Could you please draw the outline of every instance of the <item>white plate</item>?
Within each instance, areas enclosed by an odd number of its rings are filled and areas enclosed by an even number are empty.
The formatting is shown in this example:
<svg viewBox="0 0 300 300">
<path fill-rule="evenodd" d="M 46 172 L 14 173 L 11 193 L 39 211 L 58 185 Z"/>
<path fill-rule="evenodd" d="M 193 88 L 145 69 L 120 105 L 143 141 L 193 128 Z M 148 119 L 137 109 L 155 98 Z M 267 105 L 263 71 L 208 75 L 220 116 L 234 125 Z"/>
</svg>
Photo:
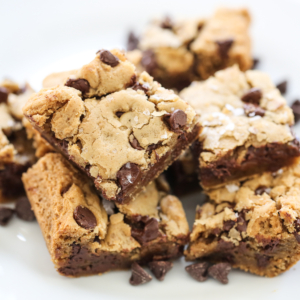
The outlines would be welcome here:
<svg viewBox="0 0 300 300">
<path fill-rule="evenodd" d="M 98 49 L 123 46 L 127 29 L 141 27 L 151 16 L 168 13 L 175 16 L 190 16 L 209 15 L 222 2 L 214 0 L 207 1 L 153 0 L 149 2 L 134 0 L 104 2 L 95 0 L 84 1 L 80 0 L 61 1 L 55 0 L 49 1 L 11 0 L 0 2 L 1 17 L 0 22 L 1 33 L 0 62 L 0 78 L 7 76 L 21 81 L 28 80 L 36 89 L 40 89 L 42 78 L 51 72 L 75 68 L 89 61 Z M 130 275 L 130 271 L 112 272 L 104 275 L 73 279 L 64 278 L 55 271 L 37 223 L 28 223 L 20 221 L 15 218 L 6 228 L 0 227 L 0 300 L 65 299 L 187 299 L 279 299 L 291 297 L 299 300 L 298 283 L 300 276 L 300 263 L 284 274 L 274 279 L 262 278 L 236 270 L 229 274 L 230 283 L 224 286 L 211 279 L 204 283 L 198 283 L 188 276 L 184 270 L 185 263 L 183 259 L 178 261 L 162 283 L 154 279 L 147 286 L 131 287 L 128 282 Z M 251 0 L 242 2 L 249 7 L 253 15 L 252 33 L 254 40 L 254 52 L 261 60 L 260 69 L 269 72 L 274 81 L 278 82 L 282 79 L 289 79 L 289 92 L 287 96 L 289 102 L 300 96 L 300 62 L 299 58 L 300 48 L 300 1 Z M 197 194 L 183 199 L 190 222 L 192 221 L 196 204 L 200 202 L 201 196 Z M 226 5 L 241 5 L 240 1 L 228 1 Z"/>
</svg>

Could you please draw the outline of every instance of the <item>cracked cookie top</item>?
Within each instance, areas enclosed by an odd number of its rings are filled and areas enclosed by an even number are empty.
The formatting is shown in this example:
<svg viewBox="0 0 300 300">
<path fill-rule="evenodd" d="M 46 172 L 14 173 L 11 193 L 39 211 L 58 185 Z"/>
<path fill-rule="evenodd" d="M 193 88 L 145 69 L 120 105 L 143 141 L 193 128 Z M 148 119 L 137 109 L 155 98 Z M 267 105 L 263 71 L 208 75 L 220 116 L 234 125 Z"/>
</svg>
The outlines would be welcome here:
<svg viewBox="0 0 300 300">
<path fill-rule="evenodd" d="M 252 70 L 242 73 L 236 65 L 222 71 L 217 72 L 214 76 L 203 82 L 195 82 L 181 92 L 180 96 L 190 104 L 200 116 L 199 122 L 204 128 L 199 140 L 203 142 L 203 150 L 201 157 L 204 163 L 218 159 L 218 155 L 223 155 L 229 151 L 240 146 L 247 148 L 251 146 L 259 147 L 268 143 L 287 143 L 295 139 L 289 127 L 294 124 L 294 119 L 292 111 L 288 106 L 285 100 L 271 81 L 268 75 L 262 72 Z"/>
<path fill-rule="evenodd" d="M 191 237 L 192 242 L 203 235 L 207 238 L 210 234 L 217 235 L 221 235 L 222 240 L 232 242 L 237 246 L 242 239 L 247 237 L 254 238 L 263 244 L 268 243 L 277 238 L 283 238 L 289 233 L 296 235 L 298 239 L 300 229 L 299 225 L 300 211 L 299 197 L 300 187 L 300 164 L 292 167 L 281 169 L 275 173 L 263 173 L 241 183 L 235 182 L 224 187 L 206 192 L 211 200 L 202 206 L 197 208 L 196 219 Z"/>
<path fill-rule="evenodd" d="M 49 89 L 44 89 L 31 97 L 22 111 L 38 131 L 64 141 L 68 153 L 81 168 L 88 169 L 91 176 L 97 180 L 97 185 L 104 191 L 107 198 L 113 198 L 120 189 L 116 181 L 118 179 L 122 187 L 126 188 L 127 181 L 133 182 L 141 170 L 145 170 L 159 158 L 172 148 L 181 134 L 191 131 L 196 122 L 195 112 L 190 106 L 171 90 L 164 89 L 145 72 L 137 76 L 135 68 L 124 56 L 120 51 L 116 50 L 111 51 L 101 50 L 93 61 L 78 71 L 79 76 L 70 78 L 66 81 L 65 86 L 59 86 Z"/>
</svg>

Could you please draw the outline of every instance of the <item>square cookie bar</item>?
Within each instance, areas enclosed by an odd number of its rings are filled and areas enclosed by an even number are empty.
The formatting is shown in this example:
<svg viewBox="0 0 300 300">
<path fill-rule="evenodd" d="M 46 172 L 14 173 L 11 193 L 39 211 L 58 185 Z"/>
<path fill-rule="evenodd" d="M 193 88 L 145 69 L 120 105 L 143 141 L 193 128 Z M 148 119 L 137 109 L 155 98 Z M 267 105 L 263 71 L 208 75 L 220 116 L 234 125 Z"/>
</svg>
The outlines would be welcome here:
<svg viewBox="0 0 300 300">
<path fill-rule="evenodd" d="M 139 38 L 131 33 L 128 39 L 128 58 L 137 66 L 139 71 L 145 70 L 165 87 L 171 88 L 175 88 L 179 90 L 187 86 L 193 81 L 206 79 L 217 71 L 233 65 L 238 64 L 241 70 L 247 70 L 252 67 L 251 44 L 249 33 L 250 18 L 249 13 L 246 9 L 235 9 L 223 8 L 217 10 L 212 17 L 205 19 L 186 19 L 178 20 L 168 17 L 152 20 L 145 29 Z"/>
<path fill-rule="evenodd" d="M 185 253 L 187 260 L 203 259 L 215 262 L 226 261 L 231 263 L 233 267 L 254 273 L 261 276 L 274 277 L 292 267 L 300 258 L 300 165 L 280 169 L 275 173 L 264 173 L 242 183 L 238 182 L 207 192 L 210 200 L 202 206 L 197 207 L 196 218 L 190 238 L 190 244 Z"/>
<path fill-rule="evenodd" d="M 77 166 L 93 179 L 95 186 L 104 198 L 122 203 L 127 202 L 168 167 L 199 135 L 200 127 L 197 122 L 198 118 L 191 106 L 181 99 L 173 91 L 164 89 L 145 72 L 137 76 L 135 68 L 125 57 L 122 52 L 115 50 L 111 51 L 101 50 L 93 61 L 81 69 L 62 86 L 42 90 L 30 98 L 23 110 L 25 115 L 36 130 L 55 148 L 62 153 Z"/>
<path fill-rule="evenodd" d="M 24 103 L 33 92 L 29 86 L 21 89 L 18 84 L 8 80 L 6 80 L 0 83 L 0 202 L 5 202 L 13 200 L 25 193 L 21 179 L 22 173 L 26 171 L 35 161 L 34 152 L 30 141 L 27 140 L 25 130 L 22 125 L 22 106 Z"/>
<path fill-rule="evenodd" d="M 245 9 L 236 9 L 222 8 L 217 10 L 213 16 L 209 19 L 206 22 L 195 41 L 191 45 L 191 50 L 196 56 L 195 69 L 198 75 L 202 79 L 206 79 L 212 75 L 217 71 L 233 65 L 238 64 L 241 70 L 245 71 L 251 68 L 253 64 L 251 53 L 251 40 L 249 34 L 250 17 L 249 12 Z"/>
<path fill-rule="evenodd" d="M 203 82 L 195 82 L 181 92 L 180 96 L 187 101 L 200 115 L 199 123 L 204 127 L 198 141 L 194 144 L 193 151 L 198 163 L 199 179 L 204 188 L 216 187 L 234 180 L 239 180 L 264 171 L 275 171 L 284 166 L 291 165 L 299 161 L 299 145 L 290 128 L 294 123 L 294 115 L 277 88 L 273 84 L 268 75 L 259 71 L 250 70 L 242 73 L 236 65 L 225 70 L 217 72 L 214 76 Z"/>
<path fill-rule="evenodd" d="M 189 227 L 181 203 L 176 197 L 165 194 L 157 189 L 155 183 L 151 184 L 127 205 L 119 205 L 105 200 L 101 201 L 94 188 L 84 174 L 72 166 L 60 153 L 48 153 L 23 175 L 23 180 L 27 194 L 42 231 L 53 262 L 56 268 L 61 275 L 73 277 L 103 273 L 112 270 L 129 268 L 134 261 L 143 264 L 152 261 L 173 259 L 182 255 L 184 245 L 188 240 Z"/>
</svg>

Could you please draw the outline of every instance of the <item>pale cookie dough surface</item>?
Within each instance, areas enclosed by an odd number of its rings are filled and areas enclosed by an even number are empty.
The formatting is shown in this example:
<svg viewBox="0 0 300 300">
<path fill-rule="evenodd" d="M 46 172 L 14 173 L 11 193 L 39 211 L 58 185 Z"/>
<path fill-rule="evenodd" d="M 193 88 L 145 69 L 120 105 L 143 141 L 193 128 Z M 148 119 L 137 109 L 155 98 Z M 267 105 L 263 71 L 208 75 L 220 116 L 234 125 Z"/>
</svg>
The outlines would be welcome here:
<svg viewBox="0 0 300 300">
<path fill-rule="evenodd" d="M 294 119 L 292 111 L 288 106 L 285 100 L 271 81 L 268 75 L 259 71 L 253 71 L 241 72 L 236 65 L 225 70 L 217 72 L 214 76 L 203 82 L 195 82 L 181 92 L 180 96 L 190 104 L 196 111 L 201 116 L 199 120 L 204 129 L 199 139 L 203 144 L 203 151 L 200 158 L 202 166 L 217 159 L 229 151 L 241 146 L 246 149 L 251 146 L 258 147 L 275 142 L 285 144 L 295 139 L 289 127 L 294 124 Z M 245 103 L 240 98 L 252 88 L 259 88 L 263 94 L 258 106 L 264 110 L 264 116 L 257 115 L 249 116 L 245 114 Z"/>
<path fill-rule="evenodd" d="M 164 89 L 144 71 L 137 79 L 134 66 L 116 50 L 112 51 L 119 59 L 118 65 L 112 67 L 99 61 L 99 53 L 92 63 L 83 67 L 79 72 L 79 79 L 86 78 L 90 84 L 91 88 L 85 95 L 93 95 L 93 98 L 83 98 L 81 91 L 67 86 L 59 86 L 49 89 L 44 89 L 30 98 L 23 111 L 26 116 L 38 131 L 52 135 L 59 140 L 64 140 L 68 142 L 67 150 L 73 161 L 83 169 L 88 167 L 90 175 L 96 179 L 101 189 L 105 190 L 106 195 L 110 198 L 117 194 L 118 187 L 115 182 L 117 178 L 117 172 L 128 162 L 137 164 L 141 170 L 145 170 L 159 158 L 172 148 L 177 141 L 178 133 L 172 131 L 163 119 L 164 114 L 171 114 L 178 109 L 182 110 L 187 118 L 186 125 L 183 130 L 189 134 L 195 125 L 196 120 L 194 110 L 184 101 L 177 96 L 173 91 Z M 156 145 L 155 153 L 149 155 L 148 146 Z M 132 78 L 138 81 L 134 84 L 140 88 L 130 87 L 126 88 L 129 84 L 133 85 Z M 139 146 L 132 146 L 136 141 Z"/>
<path fill-rule="evenodd" d="M 26 84 L 25 88 L 24 86 L 24 91 L 18 94 L 12 94 L 14 93 L 9 94 L 8 99 L 8 104 L 9 110 L 11 114 L 14 118 L 18 120 L 22 120 L 24 116 L 23 117 L 23 112 L 22 110 L 27 101 L 34 92 L 34 91 L 30 86 L 29 84 Z"/>
<path fill-rule="evenodd" d="M 150 22 L 142 34 L 139 43 L 137 47 L 144 51 L 145 50 L 159 48 L 178 48 L 182 46 L 186 45 L 190 42 L 197 36 L 198 32 L 198 28 L 203 25 L 204 21 L 203 19 L 176 19 L 178 20 L 167 18 L 154 19 Z M 163 26 L 167 19 L 170 27 Z"/>
<path fill-rule="evenodd" d="M 6 103 L 1 103 L 0 106 L 0 129 L 4 131 L 8 134 L 12 133 L 14 131 L 20 130 L 22 127 L 21 123 L 13 118 L 11 114 L 10 113 L 9 108 Z"/>
<path fill-rule="evenodd" d="M 76 79 L 78 70 L 70 70 L 72 71 L 67 71 L 52 73 L 45 77 L 42 84 L 43 88 L 49 88 L 57 86 L 62 86 L 66 83 L 67 79 L 72 78 Z"/>
</svg>

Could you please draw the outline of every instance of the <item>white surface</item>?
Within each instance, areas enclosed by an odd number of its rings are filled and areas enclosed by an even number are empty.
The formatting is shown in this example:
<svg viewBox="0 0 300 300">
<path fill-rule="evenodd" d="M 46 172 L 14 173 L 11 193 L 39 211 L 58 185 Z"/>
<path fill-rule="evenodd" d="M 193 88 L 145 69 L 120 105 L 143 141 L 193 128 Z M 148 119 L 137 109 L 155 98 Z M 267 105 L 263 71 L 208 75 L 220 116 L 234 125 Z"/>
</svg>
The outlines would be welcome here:
<svg viewBox="0 0 300 300">
<path fill-rule="evenodd" d="M 289 78 L 289 92 L 287 96 L 289 102 L 300 96 L 300 62 L 299 58 L 300 48 L 299 34 L 300 28 L 300 8 L 299 1 L 254 0 L 241 2 L 232 0 L 224 1 L 153 0 L 149 2 L 134 0 L 118 1 L 80 0 L 66 1 L 58 0 L 48 1 L 0 0 L 0 23 L 1 33 L 0 62 L 0 78 L 7 76 L 20 81 L 29 80 L 35 88 L 39 88 L 43 77 L 49 72 L 70 69 L 89 61 L 97 49 L 122 46 L 128 29 L 141 27 L 151 16 L 167 13 L 176 16 L 190 16 L 209 15 L 218 4 L 235 5 L 245 5 L 250 8 L 253 15 L 253 24 L 252 33 L 254 40 L 254 52 L 261 60 L 260 68 L 270 73 L 275 82 Z M 129 286 L 130 271 L 113 272 L 100 276 L 95 276 L 77 279 L 69 279 L 58 275 L 54 269 L 37 223 L 25 223 L 14 218 L 7 228 L 0 228 L 0 300 L 71 299 L 189 299 L 280 299 L 290 297 L 299 300 L 298 285 L 300 274 L 300 263 L 279 277 L 271 279 L 256 276 L 239 271 L 233 271 L 229 276 L 230 284 L 224 286 L 211 279 L 204 283 L 199 283 L 190 278 L 184 271 L 185 261 L 178 261 L 162 283 L 154 279 L 147 285 L 136 287 Z M 196 204 L 200 202 L 200 195 L 195 195 L 184 202 L 190 221 L 192 221 Z"/>
</svg>

